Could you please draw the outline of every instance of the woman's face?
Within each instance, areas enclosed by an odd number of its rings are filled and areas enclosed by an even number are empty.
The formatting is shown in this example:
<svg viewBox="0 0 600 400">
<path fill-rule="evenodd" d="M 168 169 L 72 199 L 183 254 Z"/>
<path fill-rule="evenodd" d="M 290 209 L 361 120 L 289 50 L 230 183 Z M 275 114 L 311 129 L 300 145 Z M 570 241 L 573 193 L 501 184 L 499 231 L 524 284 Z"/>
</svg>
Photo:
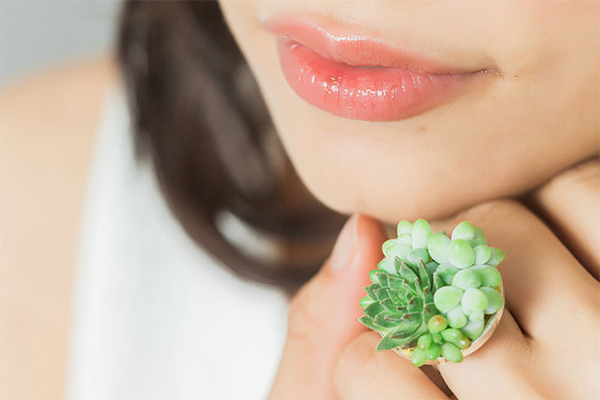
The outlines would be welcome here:
<svg viewBox="0 0 600 400">
<path fill-rule="evenodd" d="M 439 218 L 481 201 L 524 192 L 563 169 L 599 151 L 600 32 L 599 27 L 600 1 L 498 1 L 296 0 L 292 1 L 220 0 L 227 21 L 258 82 L 284 146 L 304 183 L 325 204 L 341 213 L 362 212 L 392 224 L 402 219 Z M 381 63 L 373 62 L 369 40 L 353 49 L 357 38 L 373 38 L 400 52 L 385 51 L 374 54 Z M 283 70 L 278 49 L 278 35 L 271 30 L 291 35 L 302 44 L 283 51 Z M 315 33 L 297 28 L 304 23 L 322 28 Z M 384 65 L 389 67 L 368 68 L 364 65 Z M 349 59 L 354 66 L 342 64 Z"/>
</svg>

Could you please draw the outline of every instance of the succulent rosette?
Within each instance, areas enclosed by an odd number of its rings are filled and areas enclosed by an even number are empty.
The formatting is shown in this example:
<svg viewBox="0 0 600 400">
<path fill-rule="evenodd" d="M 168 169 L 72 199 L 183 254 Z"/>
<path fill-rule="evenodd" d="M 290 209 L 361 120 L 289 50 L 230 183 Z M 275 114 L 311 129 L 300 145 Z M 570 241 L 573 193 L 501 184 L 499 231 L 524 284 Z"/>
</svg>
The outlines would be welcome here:
<svg viewBox="0 0 600 400">
<path fill-rule="evenodd" d="M 504 258 L 504 253 L 499 249 L 488 246 L 482 229 L 465 221 L 455 227 L 449 238 L 444 231 L 433 233 L 427 221 L 420 219 L 412 223 L 403 219 L 397 226 L 397 237 L 388 240 L 381 245 L 384 257 L 369 275 L 372 284 L 363 288 L 368 294 L 359 301 L 364 313 L 359 322 L 383 335 L 376 350 L 394 350 L 410 358 L 415 367 L 426 363 L 461 362 L 466 352 L 478 341 L 482 344 L 482 339 L 492 326 L 496 326 L 504 306 L 501 275 L 497 268 Z"/>
</svg>

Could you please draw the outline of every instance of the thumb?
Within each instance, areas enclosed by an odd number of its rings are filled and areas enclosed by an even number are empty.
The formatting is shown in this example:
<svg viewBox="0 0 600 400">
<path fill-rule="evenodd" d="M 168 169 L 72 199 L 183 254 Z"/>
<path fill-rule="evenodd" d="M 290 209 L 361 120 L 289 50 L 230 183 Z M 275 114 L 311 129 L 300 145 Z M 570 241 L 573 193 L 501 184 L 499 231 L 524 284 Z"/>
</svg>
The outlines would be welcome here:
<svg viewBox="0 0 600 400">
<path fill-rule="evenodd" d="M 288 334 L 280 364 L 269 399 L 329 399 L 338 397 L 334 389 L 333 374 L 336 358 L 345 346 L 361 332 L 366 329 L 356 321 L 362 314 L 362 310 L 358 304 L 360 299 L 364 295 L 362 287 L 369 284 L 368 271 L 375 268 L 381 257 L 381 246 L 386 238 L 382 227 L 376 220 L 361 214 L 353 214 L 345 224 L 336 242 L 333 252 L 321 269 L 308 283 L 303 286 L 291 302 L 288 320 Z"/>
</svg>

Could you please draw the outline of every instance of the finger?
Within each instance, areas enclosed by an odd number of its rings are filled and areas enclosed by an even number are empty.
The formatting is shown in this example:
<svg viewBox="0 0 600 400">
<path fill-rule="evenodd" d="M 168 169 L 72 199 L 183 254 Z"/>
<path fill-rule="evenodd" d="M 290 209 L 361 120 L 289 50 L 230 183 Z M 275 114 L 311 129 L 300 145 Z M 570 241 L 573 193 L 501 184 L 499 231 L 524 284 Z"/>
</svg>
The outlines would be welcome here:
<svg viewBox="0 0 600 400">
<path fill-rule="evenodd" d="M 449 362 L 436 367 L 452 391 L 460 399 L 510 399 L 523 398 L 532 399 L 545 397 L 536 384 L 530 378 L 529 370 L 537 368 L 535 359 L 531 357 L 532 351 L 529 341 L 524 337 L 510 312 L 505 310 L 499 325 L 489 340 L 479 349 L 465 358 L 461 363 L 455 363 Z"/>
<path fill-rule="evenodd" d="M 441 399 L 448 400 L 448 398 L 420 369 L 413 366 L 410 361 L 399 356 L 391 351 L 376 352 L 375 349 L 381 337 L 374 332 L 369 331 L 362 334 L 347 347 L 341 355 L 336 365 L 334 379 L 336 390 L 344 400 L 361 399 L 376 399 L 380 400 L 391 399 L 409 399 L 413 400 L 426 399 Z"/>
<path fill-rule="evenodd" d="M 530 211 L 520 203 L 512 200 L 502 200 L 482 204 L 464 212 L 442 224 L 450 231 L 458 222 L 466 220 L 482 229 L 490 246 L 497 247 L 505 252 L 506 258 L 498 267 L 503 277 L 507 305 L 521 328 L 530 336 L 536 338 L 546 338 L 555 342 L 569 339 L 570 333 L 568 329 L 556 329 L 557 320 L 561 327 L 574 326 L 589 326 L 590 322 L 585 311 L 596 309 L 598 284 L 548 228 Z"/>
<path fill-rule="evenodd" d="M 287 339 L 277 375 L 270 395 L 270 399 L 328 399 L 337 398 L 333 383 L 333 369 L 336 358 L 341 350 L 357 335 L 365 329 L 356 321 L 363 313 L 358 303 L 363 294 L 362 287 L 368 285 L 368 271 L 374 268 L 380 259 L 381 245 L 385 239 L 382 227 L 378 222 L 364 215 L 355 214 L 347 221 L 334 247 L 333 253 L 316 276 L 301 289 L 290 304 Z"/>
<path fill-rule="evenodd" d="M 548 222 L 552 229 L 561 240 L 597 280 L 600 278 L 600 252 L 599 248 L 600 236 L 600 164 L 597 158 L 582 164 L 554 178 L 546 184 L 531 193 L 526 199 L 527 203 Z"/>
</svg>

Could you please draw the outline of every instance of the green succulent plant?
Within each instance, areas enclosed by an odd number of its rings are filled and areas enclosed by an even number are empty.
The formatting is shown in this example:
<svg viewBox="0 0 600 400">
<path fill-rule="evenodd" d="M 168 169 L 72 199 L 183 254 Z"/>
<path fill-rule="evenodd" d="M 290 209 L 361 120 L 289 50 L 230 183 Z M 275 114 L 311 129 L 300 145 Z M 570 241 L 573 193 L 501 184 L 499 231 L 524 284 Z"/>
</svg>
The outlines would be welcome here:
<svg viewBox="0 0 600 400">
<path fill-rule="evenodd" d="M 463 359 L 462 351 L 468 348 L 473 340 L 477 340 L 484 330 L 485 323 L 505 305 L 500 292 L 501 276 L 496 267 L 505 257 L 501 250 L 488 246 L 482 230 L 466 221 L 457 225 L 449 238 L 444 231 L 433 233 L 427 220 L 419 219 L 413 224 L 403 219 L 397 226 L 397 237 L 386 241 L 382 246 L 384 257 L 369 274 L 372 284 L 363 288 L 368 294 L 359 301 L 364 313 L 359 322 L 383 335 L 377 347 L 377 351 L 397 348 L 410 349 L 413 365 L 420 366 L 429 360 L 435 360 L 442 356 L 450 361 L 459 362 Z"/>
</svg>

